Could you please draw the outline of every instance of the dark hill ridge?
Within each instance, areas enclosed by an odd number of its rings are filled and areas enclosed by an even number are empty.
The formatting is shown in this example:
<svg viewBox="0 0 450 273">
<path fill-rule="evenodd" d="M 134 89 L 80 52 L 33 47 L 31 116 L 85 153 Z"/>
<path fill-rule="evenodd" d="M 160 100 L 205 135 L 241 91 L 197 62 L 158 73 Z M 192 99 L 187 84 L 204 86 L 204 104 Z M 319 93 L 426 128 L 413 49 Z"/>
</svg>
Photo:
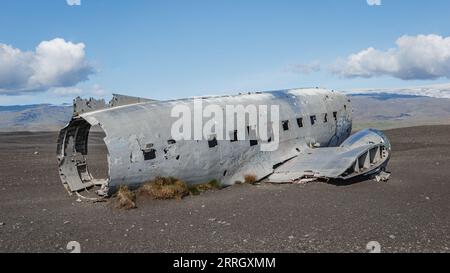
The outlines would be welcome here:
<svg viewBox="0 0 450 273">
<path fill-rule="evenodd" d="M 9 106 L 0 106 L 0 131 L 54 131 L 58 130 L 68 122 L 72 114 L 72 107 L 63 105 L 37 104 L 39 105 Z"/>
</svg>

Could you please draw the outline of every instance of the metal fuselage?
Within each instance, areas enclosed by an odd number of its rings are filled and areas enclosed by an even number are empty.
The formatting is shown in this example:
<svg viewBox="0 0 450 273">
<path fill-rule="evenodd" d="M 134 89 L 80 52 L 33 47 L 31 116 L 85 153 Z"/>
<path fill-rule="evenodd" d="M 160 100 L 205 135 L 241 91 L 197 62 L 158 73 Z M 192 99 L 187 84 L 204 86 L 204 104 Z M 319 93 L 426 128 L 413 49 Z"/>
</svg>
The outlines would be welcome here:
<svg viewBox="0 0 450 273">
<path fill-rule="evenodd" d="M 174 140 L 171 131 L 172 125 L 180 118 L 172 116 L 172 111 L 176 105 L 186 106 L 194 113 L 194 99 L 187 99 L 168 101 L 154 101 L 130 104 L 76 115 L 68 125 L 61 131 L 58 143 L 58 158 L 61 178 L 69 192 L 80 191 L 96 184 L 103 185 L 110 193 L 121 185 L 138 185 L 157 177 L 176 177 L 190 184 L 203 183 L 216 179 L 226 186 L 243 180 L 246 175 L 253 175 L 261 179 L 271 174 L 277 166 L 294 157 L 299 156 L 310 147 L 334 147 L 339 145 L 350 135 L 352 126 L 352 109 L 350 100 L 342 93 L 321 89 L 295 89 L 289 90 L 247 94 L 242 95 L 200 98 L 204 109 L 209 105 L 217 105 L 224 109 L 229 105 L 256 106 L 265 105 L 269 108 L 273 105 L 279 106 L 279 142 L 278 149 L 271 151 L 261 151 L 262 140 L 251 141 L 253 124 L 248 120 L 243 128 L 247 128 L 246 133 L 246 140 L 233 141 L 229 139 L 219 140 L 211 146 L 211 139 L 191 140 Z M 108 150 L 109 177 L 104 180 L 97 180 L 90 174 L 85 157 L 87 153 L 87 143 L 90 127 L 100 125 L 106 135 L 104 141 Z M 215 117 L 202 117 L 203 124 L 217 121 Z M 223 121 L 234 118 L 224 111 Z M 233 132 L 223 128 L 225 135 L 233 135 Z"/>
</svg>

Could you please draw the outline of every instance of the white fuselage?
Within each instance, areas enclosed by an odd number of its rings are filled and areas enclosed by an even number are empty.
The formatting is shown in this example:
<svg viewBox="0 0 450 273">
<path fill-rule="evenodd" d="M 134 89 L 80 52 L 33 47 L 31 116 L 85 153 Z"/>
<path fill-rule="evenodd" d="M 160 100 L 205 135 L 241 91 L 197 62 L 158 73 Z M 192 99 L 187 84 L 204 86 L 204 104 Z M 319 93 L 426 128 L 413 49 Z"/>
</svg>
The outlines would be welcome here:
<svg viewBox="0 0 450 273">
<path fill-rule="evenodd" d="M 232 184 L 237 181 L 243 181 L 245 175 L 253 175 L 260 179 L 272 173 L 274 166 L 298 155 L 306 146 L 337 146 L 350 135 L 352 125 L 351 120 L 352 110 L 350 100 L 345 96 L 337 92 L 320 89 L 299 89 L 293 90 L 270 92 L 232 96 L 201 98 L 204 109 L 209 105 L 218 105 L 224 109 L 230 105 L 260 105 L 279 105 L 279 147 L 274 151 L 261 151 L 260 147 L 262 140 L 252 147 L 249 139 L 237 141 L 219 140 L 212 148 L 208 139 L 172 141 L 171 127 L 179 118 L 170 116 L 172 109 L 177 105 L 187 106 L 194 112 L 194 99 L 189 99 L 161 102 L 153 102 L 134 104 L 84 114 L 80 116 L 92 125 L 100 125 L 106 134 L 105 142 L 109 153 L 109 177 L 108 186 L 113 188 L 123 184 L 139 184 L 159 176 L 166 177 L 170 176 L 179 178 L 191 184 L 204 183 L 214 179 L 226 184 Z M 202 119 L 204 123 L 215 119 L 210 117 Z M 254 124 L 246 124 L 245 128 L 253 128 Z M 150 149 L 152 153 L 150 157 L 145 155 Z M 225 113 L 224 119 L 233 118 Z M 289 129 L 284 126 L 287 120 Z M 230 135 L 234 132 L 223 132 Z M 298 119 L 302 119 L 301 125 Z"/>
</svg>

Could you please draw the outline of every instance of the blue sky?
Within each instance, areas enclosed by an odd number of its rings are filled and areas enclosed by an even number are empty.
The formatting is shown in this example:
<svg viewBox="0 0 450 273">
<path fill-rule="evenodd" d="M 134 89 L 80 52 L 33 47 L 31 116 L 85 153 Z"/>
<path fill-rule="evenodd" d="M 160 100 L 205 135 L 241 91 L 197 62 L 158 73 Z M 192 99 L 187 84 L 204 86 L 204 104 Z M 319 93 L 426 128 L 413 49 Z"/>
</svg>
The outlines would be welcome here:
<svg viewBox="0 0 450 273">
<path fill-rule="evenodd" d="M 399 87 L 449 82 L 450 72 L 447 39 L 450 35 L 450 0 L 417 1 L 382 0 L 380 5 L 369 5 L 366 0 L 258 1 L 219 1 L 81 0 L 81 5 L 68 5 L 65 0 L 3 0 L 0 9 L 0 45 L 8 46 L 10 55 L 0 54 L 0 93 L 0 105 L 39 103 L 46 102 L 55 103 L 70 102 L 76 94 L 103 96 L 116 93 L 159 99 L 186 97 L 208 94 L 221 94 L 247 91 L 280 89 L 309 86 L 319 86 L 341 90 L 359 88 Z M 59 60 L 60 53 L 38 54 L 36 47 L 44 41 L 52 41 L 60 37 L 59 49 L 70 48 L 71 52 L 83 53 L 74 55 L 72 67 L 67 68 L 67 73 L 48 76 L 52 67 L 66 68 L 67 60 Z M 406 39 L 406 50 L 390 51 L 401 37 L 406 35 L 412 39 Z M 371 47 L 376 50 L 356 59 L 349 57 Z M 10 61 L 15 49 L 23 53 L 22 61 Z M 32 67 L 33 72 L 17 75 L 18 70 L 26 70 L 30 62 L 37 62 Z M 418 58 L 410 56 L 411 52 L 419 54 L 420 64 L 412 63 Z M 393 58 L 395 65 L 385 63 Z M 425 59 L 430 55 L 438 59 Z M 30 84 L 37 77 L 40 81 Z M 433 66 L 425 71 L 422 67 Z M 387 60 L 381 63 L 375 59 Z M 392 66 L 398 67 L 392 72 Z M 52 42 L 50 48 L 57 44 Z"/>
</svg>

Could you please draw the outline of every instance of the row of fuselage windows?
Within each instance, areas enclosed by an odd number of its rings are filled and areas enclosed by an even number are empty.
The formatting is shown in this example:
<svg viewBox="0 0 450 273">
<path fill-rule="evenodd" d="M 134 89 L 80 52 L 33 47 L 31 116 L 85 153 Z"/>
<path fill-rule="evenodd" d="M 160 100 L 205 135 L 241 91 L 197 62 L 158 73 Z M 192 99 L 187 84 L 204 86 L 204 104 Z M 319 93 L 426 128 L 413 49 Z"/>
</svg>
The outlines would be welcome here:
<svg viewBox="0 0 450 273">
<path fill-rule="evenodd" d="M 216 138 L 214 137 L 208 141 L 208 144 L 209 148 L 213 148 L 217 146 L 218 146 L 218 142 Z M 283 122 L 282 120 L 282 125 L 283 131 L 289 131 L 290 127 L 290 121 L 288 120 L 284 120 Z M 305 125 L 304 120 L 305 119 L 301 117 L 296 119 L 297 126 L 302 129 Z M 310 115 L 309 118 L 311 126 L 313 126 L 317 124 L 317 115 Z M 230 142 L 237 142 L 238 140 L 238 132 L 236 129 L 232 134 Z M 328 123 L 329 119 L 329 117 L 328 113 L 326 113 L 322 115 L 323 119 L 322 118 L 323 123 Z M 250 140 L 250 146 L 254 146 L 258 145 L 258 141 L 256 140 Z M 332 113 L 334 121 L 337 122 L 337 118 L 338 112 L 334 112 Z M 250 126 L 247 126 L 247 134 L 250 134 Z M 271 138 L 269 138 L 267 142 L 271 142 Z"/>
<path fill-rule="evenodd" d="M 313 115 L 309 116 L 310 125 L 312 126 L 316 125 L 318 121 L 317 120 L 317 115 Z M 282 125 L 283 131 L 288 131 L 290 127 L 290 121 L 288 120 L 284 120 L 286 121 L 282 121 Z M 305 125 L 304 118 L 297 118 L 296 121 L 297 125 L 299 128 L 303 128 Z M 322 119 L 323 123 L 328 123 L 329 119 L 329 117 L 328 113 L 326 113 L 322 115 Z M 336 123 L 337 121 L 337 112 L 333 112 L 333 118 Z"/>
<path fill-rule="evenodd" d="M 151 160 L 156 158 L 156 150 L 152 149 L 144 151 L 144 160 Z M 216 137 L 212 137 L 208 142 L 209 148 L 213 148 L 219 145 Z M 283 120 L 282 125 L 283 131 L 289 131 L 290 127 L 290 120 Z M 305 125 L 304 118 L 301 117 L 296 119 L 296 121 L 298 128 L 303 128 Z M 230 142 L 238 142 L 238 131 L 236 130 L 229 136 L 231 137 Z M 309 116 L 310 125 L 312 126 L 316 125 L 318 121 L 316 115 Z M 322 119 L 323 123 L 328 123 L 329 119 L 328 113 L 324 113 L 326 114 L 322 114 Z M 250 146 L 254 146 L 258 145 L 258 141 L 256 140 L 250 140 Z M 336 123 L 337 121 L 337 112 L 333 112 L 333 118 Z M 168 143 L 170 144 L 174 144 L 177 142 L 173 140 L 169 140 Z M 250 134 L 250 126 L 247 126 L 247 134 Z M 271 138 L 269 138 L 267 142 L 271 142 Z"/>
</svg>

